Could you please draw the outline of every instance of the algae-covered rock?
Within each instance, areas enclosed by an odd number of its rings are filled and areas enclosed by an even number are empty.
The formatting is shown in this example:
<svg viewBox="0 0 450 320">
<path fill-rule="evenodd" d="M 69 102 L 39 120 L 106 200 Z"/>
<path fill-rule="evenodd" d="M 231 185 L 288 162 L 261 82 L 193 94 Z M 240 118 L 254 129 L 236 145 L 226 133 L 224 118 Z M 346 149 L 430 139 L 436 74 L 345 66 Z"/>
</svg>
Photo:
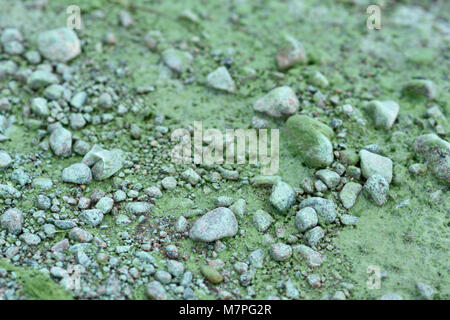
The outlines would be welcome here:
<svg viewBox="0 0 450 320">
<path fill-rule="evenodd" d="M 419 155 L 425 159 L 428 165 L 431 169 L 437 179 L 441 181 L 447 185 L 450 185 L 450 143 L 434 134 L 427 134 L 419 136 L 415 140 L 414 145 L 414 149 Z"/>
<path fill-rule="evenodd" d="M 299 102 L 295 93 L 290 87 L 286 86 L 282 86 L 274 89 L 258 100 L 254 104 L 253 108 L 255 111 L 263 113 L 271 117 L 276 118 L 280 118 L 289 116 L 295 114 L 299 106 Z"/>
<path fill-rule="evenodd" d="M 296 64 L 307 61 L 306 51 L 301 43 L 290 35 L 285 35 L 283 38 L 283 42 L 280 48 L 277 53 L 276 58 L 278 70 L 282 71 L 290 68 Z"/>
<path fill-rule="evenodd" d="M 285 136 L 288 143 L 289 150 L 295 155 L 300 156 L 306 165 L 319 168 L 329 166 L 333 161 L 333 148 L 330 139 L 335 135 L 332 129 L 326 125 L 314 119 L 304 115 L 294 115 L 287 120 L 285 128 Z"/>
<path fill-rule="evenodd" d="M 370 102 L 367 106 L 366 111 L 373 121 L 376 128 L 385 129 L 390 129 L 395 121 L 399 112 L 400 107 L 396 102 L 392 101 L 381 101 L 375 100 Z"/>
<path fill-rule="evenodd" d="M 357 197 L 362 189 L 362 187 L 359 183 L 353 182 L 348 182 L 342 189 L 339 195 L 339 197 L 343 206 L 347 209 L 349 209 L 355 204 Z"/>
<path fill-rule="evenodd" d="M 201 268 L 201 272 L 204 277 L 210 282 L 214 284 L 218 284 L 222 282 L 223 281 L 223 277 L 216 269 L 211 266 L 207 265 L 203 265 Z"/>
<path fill-rule="evenodd" d="M 433 81 L 424 79 L 414 79 L 407 83 L 402 89 L 403 95 L 413 98 L 424 98 L 432 100 L 436 97 L 437 91 L 436 86 Z"/>
</svg>

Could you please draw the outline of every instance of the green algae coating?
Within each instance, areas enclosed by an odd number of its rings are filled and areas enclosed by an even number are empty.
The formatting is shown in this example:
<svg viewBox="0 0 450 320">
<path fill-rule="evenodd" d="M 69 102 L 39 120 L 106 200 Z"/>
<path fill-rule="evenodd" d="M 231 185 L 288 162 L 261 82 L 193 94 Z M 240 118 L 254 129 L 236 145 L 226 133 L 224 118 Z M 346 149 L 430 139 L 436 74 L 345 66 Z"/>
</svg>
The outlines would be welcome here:
<svg viewBox="0 0 450 320">
<path fill-rule="evenodd" d="M 334 134 L 331 128 L 315 119 L 302 115 L 294 115 L 287 120 L 286 123 L 285 137 L 289 142 L 289 148 L 292 153 L 301 157 L 306 165 L 313 167 L 324 167 L 331 164 L 333 160 L 333 149 L 329 140 L 334 136 Z"/>
<path fill-rule="evenodd" d="M 24 267 L 16 267 L 9 263 L 4 259 L 0 261 L 0 268 L 6 269 L 9 272 L 15 272 L 18 281 L 23 287 L 22 292 L 27 298 L 35 300 L 69 300 L 73 299 L 70 294 L 63 289 L 47 276 L 40 271 Z"/>
</svg>

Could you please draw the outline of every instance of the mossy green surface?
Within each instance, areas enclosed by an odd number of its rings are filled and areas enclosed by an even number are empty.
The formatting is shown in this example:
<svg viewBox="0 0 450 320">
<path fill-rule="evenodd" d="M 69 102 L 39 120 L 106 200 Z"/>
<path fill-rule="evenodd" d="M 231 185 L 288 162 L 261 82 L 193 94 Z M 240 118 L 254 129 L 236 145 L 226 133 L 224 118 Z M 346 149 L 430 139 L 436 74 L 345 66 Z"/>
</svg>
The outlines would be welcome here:
<svg viewBox="0 0 450 320">
<path fill-rule="evenodd" d="M 140 0 L 131 3 L 150 10 L 131 10 L 136 23 L 128 30 L 117 26 L 117 15 L 127 2 L 100 0 L 80 0 L 84 26 L 78 33 L 83 40 L 83 53 L 102 68 L 107 62 L 117 66 L 124 60 L 132 74 L 115 80 L 132 90 L 142 85 L 154 85 L 157 91 L 142 96 L 145 108 L 137 114 L 129 114 L 109 124 L 92 129 L 98 136 L 122 123 L 136 123 L 142 128 L 151 127 L 151 117 L 158 112 L 167 116 L 169 129 L 190 125 L 194 121 L 203 121 L 204 127 L 227 128 L 247 128 L 254 114 L 252 108 L 254 101 L 276 86 L 287 84 L 307 100 L 312 100 L 307 88 L 309 76 L 319 70 L 331 83 L 322 93 L 330 96 L 337 95 L 340 104 L 349 104 L 358 109 L 363 102 L 374 99 L 398 101 L 400 108 L 399 118 L 389 133 L 377 131 L 369 124 L 364 127 L 349 116 L 342 114 L 343 126 L 347 131 L 346 144 L 349 149 L 357 150 L 368 144 L 378 143 L 394 163 L 394 180 L 388 204 L 379 209 L 361 195 L 350 212 L 360 218 L 357 226 L 330 230 L 331 242 L 336 248 L 324 251 L 328 259 L 318 272 L 327 280 L 322 290 L 311 289 L 305 281 L 295 275 L 297 271 L 308 270 L 304 262 L 293 260 L 282 264 L 267 259 L 264 269 L 257 270 L 253 283 L 257 298 L 263 299 L 277 291 L 268 285 L 291 277 L 301 292 L 301 298 L 318 299 L 325 292 L 334 293 L 343 281 L 355 283 L 352 299 L 375 299 L 387 292 L 398 292 L 406 298 L 419 298 L 414 281 L 424 281 L 435 287 L 441 299 L 450 299 L 449 242 L 448 189 L 438 183 L 431 175 L 412 176 L 406 168 L 417 160 L 412 147 L 414 137 L 432 131 L 423 117 L 428 107 L 437 103 L 447 118 L 450 110 L 450 94 L 448 90 L 448 72 L 450 68 L 448 37 L 435 31 L 429 18 L 419 10 L 416 25 L 393 23 L 400 6 L 418 5 L 430 11 L 436 20 L 449 20 L 450 5 L 449 1 L 384 1 L 382 31 L 370 31 L 365 27 L 367 0 L 353 6 L 350 1 L 314 1 L 262 2 L 171 1 L 151 2 Z M 228 182 L 227 187 L 205 194 L 203 190 L 183 190 L 176 194 L 168 192 L 156 204 L 153 216 L 182 215 L 186 209 L 179 200 L 195 193 L 194 206 L 203 209 L 212 208 L 215 197 L 221 195 L 245 198 L 247 202 L 247 216 L 239 222 L 244 234 L 224 241 L 228 249 L 217 256 L 226 262 L 234 251 L 243 262 L 251 251 L 262 247 L 263 236 L 251 224 L 251 214 L 259 208 L 272 214 L 288 233 L 296 233 L 293 216 L 276 214 L 268 202 L 270 191 Z M 148 30 L 161 30 L 167 46 L 187 42 L 197 35 L 202 42 L 194 61 L 193 76 L 200 81 L 184 86 L 187 75 L 173 76 L 160 70 L 160 55 L 145 48 L 140 40 Z M 275 54 L 281 41 L 281 32 L 287 32 L 302 41 L 308 56 L 308 64 L 295 66 L 280 77 L 276 75 Z M 37 31 L 65 25 L 65 9 L 73 0 L 50 1 L 45 12 L 22 23 L 31 44 Z M 234 59 L 230 73 L 238 87 L 236 94 L 219 93 L 201 85 L 207 74 L 218 67 L 220 59 L 227 56 L 230 51 Z M 288 142 L 282 138 L 280 142 L 280 176 L 294 187 L 313 172 L 288 150 Z M 67 298 L 49 277 L 39 276 L 33 279 L 25 268 L 15 267 L 24 275 L 24 287 L 31 298 Z M 403 85 L 418 77 L 429 79 L 442 88 L 434 100 L 416 100 L 402 94 Z M 35 152 L 36 146 L 31 142 L 34 131 L 19 120 L 11 140 L 1 144 L 10 154 Z M 51 158 L 37 169 L 30 162 L 24 166 L 30 171 L 59 180 L 62 169 L 82 158 L 75 156 L 68 159 Z M 205 258 L 195 259 L 200 245 L 186 239 L 179 242 L 181 250 L 190 253 L 185 267 L 200 276 L 199 267 L 205 264 Z M 367 266 L 376 265 L 389 274 L 379 289 L 370 290 L 366 284 L 369 276 Z M 301 112 L 319 117 L 324 123 L 330 123 L 332 116 L 313 103 L 301 103 Z M 186 7 L 202 15 L 201 23 L 194 25 L 176 18 Z M 132 152 L 135 148 L 127 135 L 120 135 L 106 143 Z M 119 229 L 115 226 L 105 230 L 89 230 L 108 235 L 114 244 L 120 244 Z M 91 184 L 85 192 L 87 196 L 96 187 L 106 191 L 114 190 L 112 180 Z M 101 44 L 106 32 L 111 30 L 117 35 L 118 45 L 111 47 Z M 19 206 L 23 209 L 30 208 L 38 191 L 34 190 Z M 22 21 L 20 9 L 10 10 L 10 25 Z M 141 182 L 146 186 L 156 183 L 141 176 L 128 176 L 133 183 Z M 94 9 L 104 9 L 105 20 L 92 19 L 90 15 Z M 136 288 L 132 298 L 146 298 L 142 287 Z M 443 191 L 439 200 L 432 200 L 429 195 L 438 190 Z M 229 23 L 232 13 L 241 17 L 238 24 Z M 406 200 L 410 201 L 406 208 L 394 209 L 397 204 Z M 285 122 L 270 120 L 273 127 L 283 127 Z M 212 299 L 211 295 L 198 291 L 199 298 Z M 255 70 L 255 77 L 248 77 L 247 68 Z M 12 111 L 20 120 L 22 112 L 19 108 Z M 70 193 L 72 187 L 68 184 L 61 191 Z M 8 95 L 10 90 L 3 89 L 0 97 Z M 211 50 L 218 51 L 218 58 L 211 54 Z M 104 221 L 113 225 L 111 216 Z M 245 167 L 240 174 L 252 171 Z M 274 235 L 275 224 L 269 230 Z"/>
<path fill-rule="evenodd" d="M 46 275 L 40 271 L 32 269 L 28 267 L 17 267 L 8 262 L 4 258 L 0 262 L 0 268 L 7 270 L 9 272 L 14 272 L 18 283 L 23 286 L 21 290 L 24 295 L 29 299 L 42 300 L 69 300 L 73 299 L 71 295 L 56 284 Z"/>
</svg>

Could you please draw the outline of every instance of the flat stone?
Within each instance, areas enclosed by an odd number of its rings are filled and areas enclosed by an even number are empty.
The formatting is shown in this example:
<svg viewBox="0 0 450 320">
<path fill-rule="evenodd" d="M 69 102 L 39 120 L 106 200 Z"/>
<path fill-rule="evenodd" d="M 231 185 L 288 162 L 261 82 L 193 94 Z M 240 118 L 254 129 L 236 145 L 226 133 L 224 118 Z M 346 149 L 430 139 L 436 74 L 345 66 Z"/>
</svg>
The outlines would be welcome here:
<svg viewBox="0 0 450 320">
<path fill-rule="evenodd" d="M 362 189 L 362 185 L 359 184 L 359 183 L 351 182 L 346 183 L 339 194 L 339 197 L 343 206 L 347 209 L 350 209 L 355 203 L 358 196 Z"/>
</svg>

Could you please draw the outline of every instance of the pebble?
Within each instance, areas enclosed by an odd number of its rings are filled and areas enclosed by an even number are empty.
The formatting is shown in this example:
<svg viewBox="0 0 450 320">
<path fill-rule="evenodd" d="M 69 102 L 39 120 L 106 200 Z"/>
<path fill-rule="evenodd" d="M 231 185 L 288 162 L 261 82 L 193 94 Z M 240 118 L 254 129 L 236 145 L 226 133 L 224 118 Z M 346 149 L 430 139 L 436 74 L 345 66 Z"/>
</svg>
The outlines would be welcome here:
<svg viewBox="0 0 450 320">
<path fill-rule="evenodd" d="M 203 265 L 200 270 L 203 276 L 210 282 L 214 284 L 217 284 L 221 283 L 224 279 L 222 275 L 214 268 L 208 265 Z"/>
<path fill-rule="evenodd" d="M 307 60 L 306 52 L 302 44 L 293 37 L 289 35 L 285 35 L 283 38 L 283 43 L 281 47 L 276 54 L 276 58 L 278 70 L 283 71 L 288 69 L 298 63 L 306 62 Z"/>
<path fill-rule="evenodd" d="M 318 168 L 329 166 L 334 161 L 333 151 L 333 147 L 330 141 L 333 137 L 334 133 L 332 129 L 319 121 L 304 115 L 294 115 L 287 120 L 285 125 L 286 131 L 286 138 L 288 142 L 288 147 L 291 153 L 300 157 L 307 166 Z"/>
<path fill-rule="evenodd" d="M 159 281 L 153 281 L 149 283 L 148 282 L 146 289 L 146 293 L 149 298 L 156 300 L 165 300 L 167 299 L 167 295 L 166 291 L 163 286 Z"/>
<path fill-rule="evenodd" d="M 375 100 L 368 103 L 366 111 L 373 121 L 376 128 L 388 130 L 392 127 L 398 115 L 400 108 L 396 102 L 392 101 L 381 101 Z"/>
<path fill-rule="evenodd" d="M 344 208 L 349 209 L 354 205 L 358 196 L 362 189 L 362 188 L 361 184 L 354 182 L 348 182 L 348 183 L 344 185 L 344 186 L 339 194 L 339 198 Z"/>
<path fill-rule="evenodd" d="M 334 171 L 326 169 L 322 169 L 320 170 L 319 170 L 315 173 L 317 177 L 318 177 L 325 183 L 328 188 L 332 190 L 339 184 L 340 180 L 340 176 Z"/>
<path fill-rule="evenodd" d="M 24 241 L 27 245 L 32 246 L 36 246 L 40 244 L 41 240 L 39 236 L 31 233 L 25 233 L 20 236 L 20 239 Z"/>
<path fill-rule="evenodd" d="M 52 150 L 56 156 L 67 157 L 71 155 L 72 141 L 72 135 L 70 131 L 62 127 L 58 127 L 51 133 L 49 141 L 50 146 Z"/>
<path fill-rule="evenodd" d="M 51 72 L 44 70 L 37 70 L 30 74 L 30 75 L 27 80 L 27 82 L 28 86 L 32 89 L 37 90 L 41 88 L 46 87 L 53 84 L 57 84 L 59 82 L 58 77 Z"/>
<path fill-rule="evenodd" d="M 363 176 L 368 180 L 372 175 L 376 174 L 381 175 L 389 184 L 392 180 L 392 169 L 393 165 L 391 159 L 368 151 L 363 149 L 359 153 L 360 157 L 361 171 Z"/>
<path fill-rule="evenodd" d="M 81 52 L 81 45 L 79 40 L 76 34 L 72 29 L 65 27 L 42 32 L 38 36 L 38 47 L 41 54 L 46 58 L 52 61 L 67 62 L 78 56 Z"/>
<path fill-rule="evenodd" d="M 23 219 L 23 214 L 21 210 L 14 208 L 10 208 L 1 216 L 0 220 L 0 224 L 2 228 L 7 229 L 9 233 L 16 234 L 16 235 L 21 233 L 22 229 Z"/>
<path fill-rule="evenodd" d="M 286 117 L 296 113 L 299 107 L 299 102 L 295 93 L 291 88 L 286 86 L 282 86 L 274 89 L 261 98 L 257 100 L 253 106 L 253 108 L 255 111 L 263 113 L 271 117 L 276 118 Z"/>
<path fill-rule="evenodd" d="M 92 175 L 91 171 L 89 167 L 83 163 L 77 163 L 65 168 L 62 172 L 62 180 L 65 182 L 77 184 L 84 185 L 90 184 L 92 180 Z"/>
<path fill-rule="evenodd" d="M 191 168 L 189 168 L 182 173 L 182 178 L 189 183 L 194 186 L 195 185 L 200 181 L 201 177 Z"/>
<path fill-rule="evenodd" d="M 233 213 L 229 208 L 219 207 L 207 213 L 196 221 L 191 229 L 189 233 L 190 238 L 194 240 L 206 242 L 210 242 L 221 239 L 225 237 L 231 237 L 237 234 L 238 229 L 238 225 L 235 217 Z"/>
<path fill-rule="evenodd" d="M 104 216 L 101 210 L 95 209 L 90 209 L 88 210 L 83 210 L 80 214 L 79 216 L 82 221 L 94 227 L 98 225 L 102 222 Z"/>
<path fill-rule="evenodd" d="M 222 66 L 221 66 L 207 76 L 206 81 L 207 86 L 211 88 L 230 93 L 234 93 L 236 91 L 236 87 L 234 82 L 229 73 L 226 67 Z"/>
<path fill-rule="evenodd" d="M 95 207 L 95 208 L 100 210 L 105 214 L 109 213 L 112 209 L 114 204 L 114 200 L 112 198 L 108 197 L 102 197 L 97 203 Z"/>
<path fill-rule="evenodd" d="M 276 261 L 283 261 L 287 260 L 291 257 L 292 253 L 292 246 L 281 243 L 274 243 L 270 248 L 269 252 L 272 258 Z"/>
<path fill-rule="evenodd" d="M 31 109 L 34 114 L 41 117 L 47 117 L 49 114 L 49 109 L 47 104 L 47 100 L 43 98 L 39 97 L 32 99 L 31 104 Z"/>
<path fill-rule="evenodd" d="M 335 203 L 331 200 L 326 199 L 318 197 L 312 197 L 304 200 L 300 203 L 300 209 L 308 207 L 312 208 L 316 211 L 318 218 L 319 223 L 325 223 L 325 224 L 334 222 L 336 218 L 337 213 L 336 211 L 336 207 Z"/>
<path fill-rule="evenodd" d="M 72 229 L 69 234 L 69 239 L 73 240 L 73 241 L 85 243 L 90 242 L 93 240 L 93 236 L 90 232 L 77 227 L 76 227 Z"/>
<path fill-rule="evenodd" d="M 177 277 L 181 276 L 184 272 L 184 267 L 183 263 L 179 262 L 175 260 L 169 260 L 167 263 L 168 272 L 172 275 L 172 276 Z"/>
<path fill-rule="evenodd" d="M 305 207 L 297 212 L 295 219 L 295 223 L 297 228 L 300 232 L 304 232 L 316 226 L 318 222 L 318 219 L 316 211 L 313 208 L 309 207 Z"/>
<path fill-rule="evenodd" d="M 263 232 L 267 231 L 270 226 L 273 222 L 274 220 L 270 214 L 263 210 L 259 209 L 253 215 L 253 223 L 259 232 Z"/>
<path fill-rule="evenodd" d="M 319 226 L 317 226 L 313 228 L 305 233 L 305 237 L 309 245 L 313 247 L 317 246 L 318 243 L 322 240 L 324 236 L 324 232 L 322 228 Z"/>
<path fill-rule="evenodd" d="M 380 300 L 403 300 L 403 297 L 400 295 L 396 293 L 387 293 L 385 294 L 378 299 Z"/>
<path fill-rule="evenodd" d="M 358 221 L 358 218 L 352 215 L 347 214 L 343 214 L 340 218 L 342 224 L 345 225 L 356 225 Z"/>
<path fill-rule="evenodd" d="M 126 204 L 126 211 L 131 214 L 136 215 L 145 215 L 151 212 L 151 210 L 153 207 L 153 205 L 151 203 L 147 202 L 131 202 Z"/>
<path fill-rule="evenodd" d="M 182 73 L 188 69 L 193 62 L 193 58 L 191 54 L 187 52 L 174 49 L 170 48 L 163 51 L 162 55 L 162 59 L 165 65 L 174 71 L 178 73 Z"/>
<path fill-rule="evenodd" d="M 175 189 L 177 185 L 177 180 L 173 177 L 170 176 L 165 178 L 161 181 L 161 185 L 162 185 L 164 189 L 169 190 Z"/>
<path fill-rule="evenodd" d="M 305 245 L 296 245 L 292 247 L 294 255 L 296 254 L 301 256 L 301 258 L 305 260 L 308 266 L 314 268 L 319 267 L 324 263 L 325 259 L 320 253 L 309 247 Z"/>
<path fill-rule="evenodd" d="M 7 168 L 11 165 L 13 161 L 10 156 L 6 151 L 2 150 L 0 150 L 0 169 L 4 169 Z"/>
<path fill-rule="evenodd" d="M 389 191 L 389 184 L 383 176 L 375 174 L 368 179 L 364 185 L 364 192 L 368 197 L 370 199 L 378 206 L 382 206 L 387 202 L 387 198 Z"/>
<path fill-rule="evenodd" d="M 435 177 L 441 182 L 449 186 L 450 184 L 450 143 L 434 134 L 427 134 L 416 137 L 414 144 L 414 151 L 420 155 L 425 160 L 432 171 Z"/>
<path fill-rule="evenodd" d="M 269 201 L 278 211 L 283 212 L 287 212 L 292 205 L 295 201 L 296 195 L 294 191 L 290 185 L 284 182 L 280 181 L 273 186 Z"/>
<path fill-rule="evenodd" d="M 432 300 L 435 292 L 434 293 L 434 289 L 430 286 L 426 284 L 421 282 L 417 282 L 416 285 L 416 287 L 419 293 L 423 299 L 428 300 Z"/>
</svg>

